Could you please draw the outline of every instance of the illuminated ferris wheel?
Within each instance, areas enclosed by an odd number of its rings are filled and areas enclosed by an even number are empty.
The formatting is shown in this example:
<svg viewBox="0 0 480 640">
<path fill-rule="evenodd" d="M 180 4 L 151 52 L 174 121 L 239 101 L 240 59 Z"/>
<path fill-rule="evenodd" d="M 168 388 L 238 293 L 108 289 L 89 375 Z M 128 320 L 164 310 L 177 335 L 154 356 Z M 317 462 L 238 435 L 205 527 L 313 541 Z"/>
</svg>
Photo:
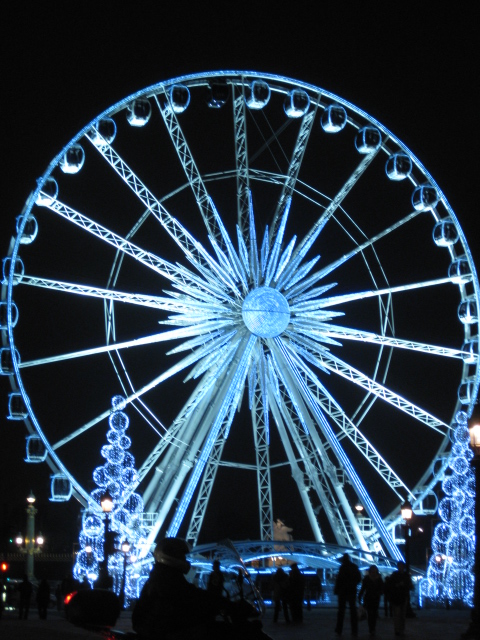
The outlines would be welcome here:
<svg viewBox="0 0 480 640">
<path fill-rule="evenodd" d="M 125 396 L 133 450 L 139 463 L 138 484 L 151 519 L 150 542 L 162 531 L 198 542 L 206 515 L 215 498 L 215 485 L 236 473 L 232 496 L 254 486 L 251 502 L 259 520 L 251 537 L 268 541 L 287 481 L 294 488 L 315 540 L 400 557 L 393 534 L 401 503 L 408 498 L 419 513 L 436 509 L 433 489 L 445 470 L 455 412 L 471 412 L 478 390 L 478 278 L 463 231 L 443 193 L 419 160 L 383 125 L 339 96 L 301 81 L 264 73 L 223 71 L 180 77 L 151 86 L 117 103 L 83 128 L 51 162 L 17 219 L 16 232 L 3 265 L 1 373 L 11 378 L 8 418 L 27 424 L 27 461 L 46 461 L 52 469 L 52 500 L 74 496 L 86 506 L 113 395 Z"/>
</svg>

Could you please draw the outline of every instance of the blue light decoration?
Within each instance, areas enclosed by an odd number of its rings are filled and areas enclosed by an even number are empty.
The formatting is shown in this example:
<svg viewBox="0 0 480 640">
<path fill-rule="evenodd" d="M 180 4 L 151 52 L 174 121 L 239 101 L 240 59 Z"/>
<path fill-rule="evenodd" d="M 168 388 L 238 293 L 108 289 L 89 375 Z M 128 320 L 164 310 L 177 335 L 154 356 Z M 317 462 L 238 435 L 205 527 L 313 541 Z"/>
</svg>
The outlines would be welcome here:
<svg viewBox="0 0 480 640">
<path fill-rule="evenodd" d="M 460 410 L 456 415 L 456 426 L 453 436 L 454 441 L 448 466 L 450 471 L 443 480 L 442 488 L 445 495 L 440 502 L 438 512 L 442 520 L 435 528 L 432 540 L 432 555 L 429 561 L 426 577 L 421 584 L 421 596 L 424 601 L 443 604 L 462 603 L 473 608 L 473 592 L 474 582 L 473 567 L 474 563 L 475 501 L 475 477 L 470 464 L 473 454 L 469 444 L 469 434 L 467 426 L 467 414 Z"/>
<path fill-rule="evenodd" d="M 143 498 L 134 490 L 138 484 L 138 476 L 133 455 L 128 450 L 131 445 L 131 439 L 125 434 L 130 420 L 124 411 L 125 401 L 122 396 L 113 396 L 112 401 L 113 410 L 109 417 L 108 444 L 101 447 L 101 454 L 107 462 L 93 471 L 93 478 L 97 486 L 91 493 L 92 502 L 84 512 L 82 518 L 82 528 L 79 538 L 80 547 L 74 568 L 74 577 L 81 582 L 88 581 L 93 588 L 99 574 L 99 567 L 104 558 L 105 528 L 104 515 L 100 508 L 100 501 L 104 493 L 108 491 L 113 500 L 113 508 L 109 516 L 109 528 L 114 534 L 114 548 L 110 553 L 108 561 L 108 571 L 113 580 L 113 589 L 119 596 L 124 589 L 126 607 L 131 600 L 137 599 L 141 590 L 149 575 L 153 562 L 153 557 L 148 548 L 147 539 L 148 531 L 143 522 Z M 130 550 L 126 559 L 121 549 L 122 541 L 128 541 Z M 123 586 L 124 565 L 126 561 L 125 584 Z"/>
</svg>

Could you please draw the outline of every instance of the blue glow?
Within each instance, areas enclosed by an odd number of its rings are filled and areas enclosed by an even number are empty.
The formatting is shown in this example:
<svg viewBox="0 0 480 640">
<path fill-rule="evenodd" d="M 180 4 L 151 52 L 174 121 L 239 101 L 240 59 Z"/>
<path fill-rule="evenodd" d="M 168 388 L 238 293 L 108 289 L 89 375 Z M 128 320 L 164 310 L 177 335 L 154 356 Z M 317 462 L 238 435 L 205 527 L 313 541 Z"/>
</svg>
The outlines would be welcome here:
<svg viewBox="0 0 480 640">
<path fill-rule="evenodd" d="M 148 576 L 154 559 L 147 547 L 147 530 L 142 521 L 143 501 L 140 495 L 134 492 L 138 479 L 133 455 L 127 451 L 131 445 L 131 440 L 125 433 L 129 425 L 129 417 L 124 413 L 125 399 L 121 396 L 113 396 L 112 401 L 112 411 L 108 421 L 110 429 L 107 434 L 108 444 L 102 447 L 101 454 L 106 460 L 105 464 L 96 468 L 93 473 L 93 478 L 97 488 L 91 492 L 91 506 L 84 511 L 82 518 L 82 528 L 79 538 L 80 550 L 76 557 L 74 572 L 75 578 L 81 581 L 88 581 L 93 588 L 98 577 L 101 563 L 104 559 L 105 530 L 104 517 L 100 507 L 101 496 L 108 490 L 113 500 L 113 510 L 109 517 L 109 529 L 115 533 L 115 549 L 108 559 L 108 571 L 113 580 L 113 589 L 118 595 L 123 587 L 124 555 L 120 548 L 121 543 L 127 540 L 131 548 L 126 559 L 125 588 L 125 605 L 139 597 L 141 587 Z M 142 562 L 138 562 L 139 557 L 143 557 Z M 52 494 L 54 480 L 52 477 Z"/>
<path fill-rule="evenodd" d="M 426 577 L 421 584 L 422 597 L 427 601 L 440 603 L 443 607 L 447 601 L 451 604 L 462 602 L 473 608 L 474 573 L 473 572 L 475 556 L 474 542 L 475 532 L 475 477 L 470 464 L 473 454 L 469 444 L 470 439 L 467 422 L 467 413 L 460 411 L 456 414 L 457 426 L 454 433 L 454 439 L 449 462 L 449 473 L 442 482 L 444 497 L 440 502 L 438 512 L 442 520 L 435 528 L 432 540 L 432 555 L 429 561 Z"/>
<path fill-rule="evenodd" d="M 290 312 L 288 304 L 286 300 L 282 294 L 276 290 L 269 287 L 260 287 L 251 291 L 245 299 L 242 308 L 242 316 L 246 326 L 254 335 L 265 338 L 271 338 L 280 335 L 286 328 L 290 320 Z"/>
</svg>

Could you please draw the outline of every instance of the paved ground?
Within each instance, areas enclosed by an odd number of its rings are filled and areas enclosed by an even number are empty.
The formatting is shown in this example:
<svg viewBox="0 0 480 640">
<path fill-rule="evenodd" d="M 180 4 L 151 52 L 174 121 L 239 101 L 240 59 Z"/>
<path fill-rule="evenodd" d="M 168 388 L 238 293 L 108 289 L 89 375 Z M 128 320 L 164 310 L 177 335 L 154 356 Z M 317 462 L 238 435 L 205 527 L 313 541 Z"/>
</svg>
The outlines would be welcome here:
<svg viewBox="0 0 480 640">
<path fill-rule="evenodd" d="M 0 623 L 0 640 L 80 640 L 100 638 L 101 634 L 75 627 L 64 619 L 63 614 L 56 611 L 49 612 L 49 618 L 45 621 L 39 620 L 36 611 L 32 612 L 28 620 L 24 621 L 18 620 L 15 613 L 6 611 Z M 417 612 L 416 618 L 407 620 L 405 640 L 460 640 L 461 634 L 467 630 L 470 617 L 470 611 L 443 610 L 422 610 Z M 332 640 L 337 637 L 333 632 L 335 624 L 336 612 L 335 608 L 323 608 L 304 612 L 304 624 L 300 626 L 285 625 L 283 621 L 274 624 L 272 618 L 273 611 L 268 609 L 263 622 L 264 630 L 274 640 Z M 381 617 L 378 622 L 376 640 L 395 638 L 393 631 L 393 621 L 389 618 Z M 116 628 L 130 631 L 130 612 L 124 612 L 118 621 Z M 366 622 L 360 622 L 358 638 L 365 640 L 370 637 Z M 348 611 L 343 637 L 350 638 Z"/>
</svg>

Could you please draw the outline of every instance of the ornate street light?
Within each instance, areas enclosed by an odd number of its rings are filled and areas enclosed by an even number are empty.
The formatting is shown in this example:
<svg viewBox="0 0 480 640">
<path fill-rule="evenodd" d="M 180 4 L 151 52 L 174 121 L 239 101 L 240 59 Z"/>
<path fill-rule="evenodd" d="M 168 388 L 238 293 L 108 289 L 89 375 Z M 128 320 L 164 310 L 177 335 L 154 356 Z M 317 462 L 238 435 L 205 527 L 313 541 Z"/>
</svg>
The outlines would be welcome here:
<svg viewBox="0 0 480 640">
<path fill-rule="evenodd" d="M 126 539 L 121 545 L 121 550 L 123 554 L 124 558 L 123 567 L 123 572 L 121 594 L 121 603 L 122 609 L 125 609 L 126 593 L 125 594 L 126 586 L 126 578 L 127 556 L 130 551 L 130 544 Z"/>
<path fill-rule="evenodd" d="M 475 541 L 474 574 L 475 578 L 474 583 L 473 606 L 470 626 L 468 630 L 460 637 L 465 638 L 480 638 L 480 544 L 479 540 L 480 532 L 480 424 L 474 424 L 469 428 L 470 436 L 470 443 L 474 456 L 471 461 L 475 476 Z"/>
<path fill-rule="evenodd" d="M 401 515 L 405 523 L 405 557 L 406 571 L 407 575 L 410 575 L 410 542 L 412 526 L 411 522 L 413 515 L 413 509 L 411 504 L 406 500 L 401 508 Z M 412 609 L 410 599 L 410 592 L 408 596 L 406 616 L 410 618 L 416 617 Z"/>
<path fill-rule="evenodd" d="M 111 534 L 109 526 L 110 522 L 109 514 L 112 512 L 114 506 L 112 497 L 107 490 L 101 498 L 100 503 L 102 510 L 105 515 L 104 549 L 104 558 L 99 568 L 99 576 L 97 584 L 98 587 L 108 589 L 111 587 L 113 582 L 108 573 L 108 560 L 110 553 L 110 540 Z"/>
<path fill-rule="evenodd" d="M 38 512 L 34 505 L 36 499 L 32 491 L 27 498 L 28 505 L 26 509 L 27 517 L 25 538 L 20 534 L 16 537 L 15 541 L 19 548 L 20 552 L 25 554 L 26 556 L 25 572 L 29 580 L 34 579 L 34 555 L 40 553 L 42 550 L 42 546 L 44 543 L 44 537 L 40 534 L 35 538 L 35 516 Z"/>
</svg>

